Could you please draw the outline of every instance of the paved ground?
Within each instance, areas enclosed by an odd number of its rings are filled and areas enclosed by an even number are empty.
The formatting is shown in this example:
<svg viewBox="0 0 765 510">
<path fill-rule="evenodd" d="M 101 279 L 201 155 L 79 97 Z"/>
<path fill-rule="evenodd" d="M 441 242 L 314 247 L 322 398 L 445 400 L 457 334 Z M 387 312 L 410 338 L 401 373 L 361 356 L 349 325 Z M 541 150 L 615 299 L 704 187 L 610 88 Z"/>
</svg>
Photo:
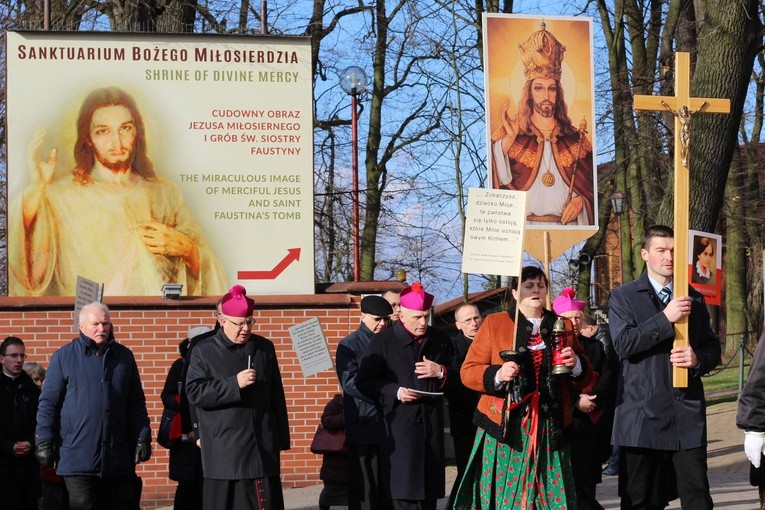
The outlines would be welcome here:
<svg viewBox="0 0 765 510">
<path fill-rule="evenodd" d="M 752 510 L 758 508 L 758 497 L 756 489 L 748 484 L 748 461 L 743 452 L 743 432 L 737 429 L 735 425 L 736 402 L 726 402 L 712 406 L 708 409 L 709 459 L 709 476 L 715 508 L 731 510 Z M 313 510 L 318 508 L 317 503 L 321 485 L 285 490 L 286 509 L 291 510 Z M 603 483 L 598 486 L 598 499 L 607 510 L 619 509 L 619 500 L 617 494 L 617 477 L 606 477 Z M 447 488 L 452 485 L 457 470 L 450 465 L 447 469 Z M 671 503 L 668 509 L 680 509 L 679 499 Z M 444 510 L 446 500 L 439 501 L 439 510 Z"/>
<path fill-rule="evenodd" d="M 727 402 L 709 407 L 707 412 L 708 434 L 709 441 L 708 452 L 709 476 L 715 508 L 731 510 L 753 510 L 759 508 L 757 489 L 748 484 L 749 463 L 743 451 L 743 432 L 735 427 L 736 402 Z M 599 500 L 607 510 L 619 508 L 616 485 L 618 477 L 606 477 L 598 489 Z M 680 509 L 679 499 L 670 504 L 669 509 Z"/>
<path fill-rule="evenodd" d="M 743 433 L 735 427 L 736 401 L 713 405 L 708 409 L 709 459 L 709 474 L 715 508 L 731 510 L 752 510 L 758 508 L 758 497 L 756 489 L 748 484 L 748 461 L 743 452 Z M 318 495 L 322 486 L 286 490 L 286 508 L 292 510 L 305 510 L 317 508 Z M 617 494 L 617 477 L 606 477 L 598 489 L 599 502 L 608 510 L 619 509 L 619 500 Z M 451 485 L 456 473 L 455 468 L 450 466 L 447 470 L 447 486 Z M 675 500 L 668 509 L 680 509 L 679 500 Z M 439 510 L 445 509 L 445 499 L 439 501 Z"/>
</svg>

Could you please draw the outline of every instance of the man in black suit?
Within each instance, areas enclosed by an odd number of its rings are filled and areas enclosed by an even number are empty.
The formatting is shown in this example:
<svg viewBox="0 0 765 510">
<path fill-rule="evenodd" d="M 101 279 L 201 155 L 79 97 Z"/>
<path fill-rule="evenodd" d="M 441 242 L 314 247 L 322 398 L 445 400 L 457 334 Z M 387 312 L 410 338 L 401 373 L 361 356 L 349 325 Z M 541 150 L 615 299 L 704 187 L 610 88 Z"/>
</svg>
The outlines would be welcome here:
<svg viewBox="0 0 765 510">
<path fill-rule="evenodd" d="M 387 489 L 381 481 L 381 471 L 380 444 L 383 439 L 383 426 L 380 416 L 381 409 L 370 399 L 361 394 L 356 385 L 356 380 L 361 359 L 373 336 L 387 328 L 393 309 L 387 300 L 378 295 L 367 295 L 360 301 L 361 317 L 359 328 L 347 336 L 339 343 L 336 354 L 336 369 L 343 392 L 343 403 L 348 454 L 348 506 L 349 510 L 389 510 L 390 504 Z"/>
<path fill-rule="evenodd" d="M 37 508 L 37 498 L 40 492 L 39 467 L 34 458 L 34 436 L 40 391 L 31 378 L 22 368 L 26 355 L 24 342 L 19 337 L 9 336 L 0 343 L 0 418 L 0 488 L 2 492 L 2 507 L 9 510 L 33 510 Z"/>
<path fill-rule="evenodd" d="M 721 353 L 719 342 L 709 325 L 709 316 L 702 296 L 689 286 L 687 297 L 673 297 L 674 237 L 672 229 L 662 225 L 649 227 L 646 231 L 640 255 L 646 263 L 646 271 L 636 280 L 613 290 L 609 302 L 609 319 L 614 348 L 622 362 L 621 376 L 618 389 L 613 443 L 623 448 L 623 461 L 620 466 L 621 509 L 664 509 L 668 502 L 679 495 L 683 508 L 709 509 L 713 507 L 707 475 L 706 405 L 701 377 L 720 363 Z M 689 346 L 673 347 L 675 334 L 674 323 L 687 317 L 689 326 Z M 672 367 L 689 369 L 688 388 L 672 388 Z"/>
<path fill-rule="evenodd" d="M 385 431 L 380 450 L 385 468 L 383 475 L 388 480 L 393 506 L 395 510 L 435 510 L 437 501 L 445 495 L 443 393 L 450 392 L 452 371 L 448 369 L 450 345 L 446 334 L 428 325 L 433 298 L 418 282 L 401 291 L 401 317 L 392 328 L 387 328 L 373 336 L 361 361 L 356 380 L 357 387 L 361 393 L 381 406 Z"/>
<path fill-rule="evenodd" d="M 473 416 L 480 397 L 480 393 L 467 388 L 458 380 L 459 372 L 468 350 L 483 320 L 479 310 L 474 304 L 464 303 L 454 311 L 455 325 L 458 331 L 452 338 L 452 349 L 450 362 L 451 372 L 455 380 L 455 386 L 448 400 L 450 434 L 453 440 L 457 472 L 457 476 L 445 508 L 450 509 L 466 467 L 471 452 L 476 431 L 476 427 L 473 422 Z"/>
</svg>

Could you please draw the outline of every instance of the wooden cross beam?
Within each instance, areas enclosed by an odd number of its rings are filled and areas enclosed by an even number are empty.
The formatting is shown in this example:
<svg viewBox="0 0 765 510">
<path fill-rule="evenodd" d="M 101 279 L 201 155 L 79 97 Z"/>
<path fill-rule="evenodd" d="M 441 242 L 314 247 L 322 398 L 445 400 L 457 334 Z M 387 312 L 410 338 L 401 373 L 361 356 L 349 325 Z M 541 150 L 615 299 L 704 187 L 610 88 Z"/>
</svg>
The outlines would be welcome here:
<svg viewBox="0 0 765 510">
<path fill-rule="evenodd" d="M 690 97 L 690 74 L 689 53 L 677 52 L 675 64 L 675 97 L 636 95 L 634 99 L 635 110 L 669 111 L 675 116 L 674 131 L 674 257 L 673 296 L 688 296 L 688 242 L 689 220 L 689 168 L 690 126 L 692 117 L 698 113 L 730 113 L 730 99 L 696 98 Z M 683 347 L 689 345 L 687 317 L 675 323 L 674 347 Z M 688 381 L 687 369 L 673 368 L 673 387 L 687 387 Z"/>
</svg>

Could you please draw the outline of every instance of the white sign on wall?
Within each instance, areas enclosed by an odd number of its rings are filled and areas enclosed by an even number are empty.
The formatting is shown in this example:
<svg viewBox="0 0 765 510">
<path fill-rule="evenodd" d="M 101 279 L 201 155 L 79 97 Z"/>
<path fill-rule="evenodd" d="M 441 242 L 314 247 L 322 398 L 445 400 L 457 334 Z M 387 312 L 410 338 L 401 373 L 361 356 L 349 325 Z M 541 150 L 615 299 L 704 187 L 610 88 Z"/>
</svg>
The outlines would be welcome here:
<svg viewBox="0 0 765 510">
<path fill-rule="evenodd" d="M 293 326 L 288 329 L 294 348 L 305 378 L 326 370 L 332 369 L 334 366 L 329 350 L 327 342 L 318 319 L 315 317 L 307 321 Z"/>
</svg>

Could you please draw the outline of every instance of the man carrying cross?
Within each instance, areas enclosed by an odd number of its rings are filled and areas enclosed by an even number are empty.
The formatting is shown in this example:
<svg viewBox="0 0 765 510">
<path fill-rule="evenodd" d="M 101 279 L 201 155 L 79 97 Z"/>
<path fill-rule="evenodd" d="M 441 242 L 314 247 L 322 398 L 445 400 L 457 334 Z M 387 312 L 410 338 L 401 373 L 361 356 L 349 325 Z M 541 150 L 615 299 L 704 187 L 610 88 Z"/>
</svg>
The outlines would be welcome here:
<svg viewBox="0 0 765 510">
<path fill-rule="evenodd" d="M 662 509 L 679 495 L 682 507 L 703 510 L 713 508 L 707 475 L 706 405 L 701 377 L 720 363 L 721 347 L 709 324 L 709 317 L 702 295 L 688 286 L 687 296 L 674 296 L 674 233 L 669 227 L 658 225 L 646 229 L 641 255 L 646 264 L 646 271 L 637 279 L 613 290 L 609 299 L 609 319 L 614 348 L 622 363 L 614 422 L 622 425 L 614 428 L 612 444 L 621 446 L 623 454 L 620 466 L 621 509 Z M 675 323 L 686 318 L 689 326 L 688 346 L 674 346 Z M 672 368 L 681 368 L 689 370 L 688 388 L 672 388 Z"/>
</svg>

